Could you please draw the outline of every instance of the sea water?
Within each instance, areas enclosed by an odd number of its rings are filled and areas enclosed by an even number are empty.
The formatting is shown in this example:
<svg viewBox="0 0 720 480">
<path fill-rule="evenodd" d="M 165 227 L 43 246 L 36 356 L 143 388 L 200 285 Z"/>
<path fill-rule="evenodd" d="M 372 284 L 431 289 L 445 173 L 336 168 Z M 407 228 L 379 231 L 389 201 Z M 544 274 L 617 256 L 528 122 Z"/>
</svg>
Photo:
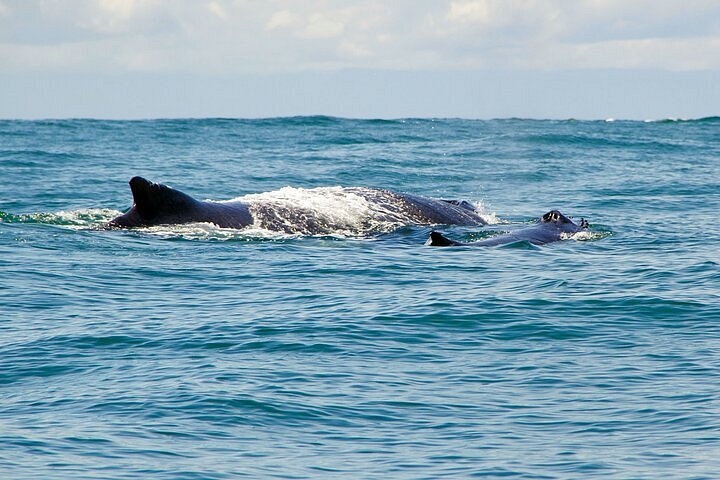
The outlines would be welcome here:
<svg viewBox="0 0 720 480">
<path fill-rule="evenodd" d="M 0 479 L 467 478 L 719 478 L 720 461 L 720 119 L 640 121 L 402 119 L 391 121 L 303 117 L 253 120 L 215 119 L 125 121 L 80 120 L 0 121 Z M 109 232 L 98 227 L 132 205 L 127 181 L 135 174 L 170 185 L 200 199 L 226 200 L 239 197 L 300 203 L 320 214 L 342 219 L 346 228 L 324 236 L 217 228 L 206 223 Z M 436 198 L 469 200 L 480 209 L 490 225 L 474 227 L 376 225 L 376 229 L 356 228 L 368 205 L 338 201 L 338 187 L 381 187 Z M 454 239 L 471 241 L 531 223 L 550 208 L 590 222 L 590 233 L 541 247 L 521 243 L 495 248 L 442 248 L 422 246 L 433 227 Z"/>
</svg>

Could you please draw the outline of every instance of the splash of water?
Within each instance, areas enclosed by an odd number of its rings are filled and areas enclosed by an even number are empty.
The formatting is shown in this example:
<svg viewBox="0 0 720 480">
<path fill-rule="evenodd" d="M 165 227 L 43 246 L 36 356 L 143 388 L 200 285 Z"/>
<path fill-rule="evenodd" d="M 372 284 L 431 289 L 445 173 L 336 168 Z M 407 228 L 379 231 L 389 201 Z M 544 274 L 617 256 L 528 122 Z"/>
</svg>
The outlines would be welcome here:
<svg viewBox="0 0 720 480">
<path fill-rule="evenodd" d="M 275 191 L 247 195 L 231 200 L 245 202 L 250 205 L 250 210 L 256 220 L 252 227 L 262 229 L 283 230 L 287 232 L 305 234 L 309 231 L 319 231 L 323 236 L 328 234 L 351 237 L 391 231 L 401 226 L 422 223 L 411 209 L 398 208 L 398 202 L 392 193 L 374 189 L 359 187 L 321 187 L 309 189 L 288 186 Z M 494 213 L 485 213 L 481 203 L 477 203 L 476 209 L 487 223 L 494 224 L 500 221 Z"/>
<path fill-rule="evenodd" d="M 73 229 L 92 228 L 100 227 L 113 218 L 121 214 L 121 212 L 110 209 L 79 209 L 79 210 L 51 212 L 39 212 L 27 214 L 21 214 L 15 215 L 4 212 L 0 212 L 0 222 L 11 223 L 36 223 L 62 226 Z"/>
</svg>

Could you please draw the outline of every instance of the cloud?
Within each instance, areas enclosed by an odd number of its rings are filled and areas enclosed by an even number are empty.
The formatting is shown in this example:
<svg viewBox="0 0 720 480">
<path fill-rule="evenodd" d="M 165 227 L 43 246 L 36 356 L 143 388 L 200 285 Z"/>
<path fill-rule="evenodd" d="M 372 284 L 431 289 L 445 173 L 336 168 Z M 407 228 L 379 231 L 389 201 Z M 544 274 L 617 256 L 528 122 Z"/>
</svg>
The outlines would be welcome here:
<svg viewBox="0 0 720 480">
<path fill-rule="evenodd" d="M 225 9 L 221 4 L 216 1 L 212 1 L 207 4 L 207 9 L 220 19 L 224 20 L 228 18 L 228 15 Z"/>
<path fill-rule="evenodd" d="M 338 2 L 330 0 L 172 0 L 0 0 L 0 63 L 6 71 L 180 72 L 222 74 L 333 70 L 350 68 L 403 70 L 524 69 L 553 70 L 611 68 L 645 68 L 675 70 L 720 70 L 720 3 L 714 0 L 637 0 L 630 2 L 623 0 L 436 0 L 371 0 Z"/>
<path fill-rule="evenodd" d="M 272 14 L 269 20 L 266 25 L 266 28 L 269 30 L 291 27 L 300 23 L 300 19 L 298 16 L 287 10 L 281 10 Z"/>
</svg>

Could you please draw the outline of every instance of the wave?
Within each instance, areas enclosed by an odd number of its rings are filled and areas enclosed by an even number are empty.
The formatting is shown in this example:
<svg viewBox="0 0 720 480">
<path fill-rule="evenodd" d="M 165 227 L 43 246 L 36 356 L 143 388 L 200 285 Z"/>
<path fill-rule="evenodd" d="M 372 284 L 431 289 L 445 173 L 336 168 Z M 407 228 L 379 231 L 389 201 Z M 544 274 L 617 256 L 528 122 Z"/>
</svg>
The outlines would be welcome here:
<svg viewBox="0 0 720 480">
<path fill-rule="evenodd" d="M 0 150 L 0 159 L 4 160 L 3 165 L 8 166 L 7 160 L 8 161 L 20 164 L 25 163 L 36 165 L 38 160 L 45 160 L 56 161 L 82 159 L 91 159 L 96 157 L 84 154 L 61 152 L 54 152 L 43 150 Z"/>
<path fill-rule="evenodd" d="M 540 134 L 538 135 L 528 135 L 520 139 L 530 143 L 545 144 L 551 146 L 564 146 L 568 145 L 582 147 L 613 148 L 643 149 L 654 148 L 660 149 L 664 151 L 680 151 L 687 146 L 669 141 L 653 140 L 634 137 L 615 137 L 574 134 Z"/>
<path fill-rule="evenodd" d="M 716 123 L 720 122 L 720 116 L 708 116 L 694 119 L 676 118 L 670 117 L 661 119 L 647 120 L 644 122 L 649 123 L 671 124 L 682 123 Z"/>
<path fill-rule="evenodd" d="M 623 140 L 613 139 L 605 137 L 596 137 L 588 135 L 570 134 L 542 134 L 538 135 L 530 135 L 523 138 L 526 142 L 554 145 L 574 145 L 602 147 L 634 146 L 635 142 Z"/>
</svg>

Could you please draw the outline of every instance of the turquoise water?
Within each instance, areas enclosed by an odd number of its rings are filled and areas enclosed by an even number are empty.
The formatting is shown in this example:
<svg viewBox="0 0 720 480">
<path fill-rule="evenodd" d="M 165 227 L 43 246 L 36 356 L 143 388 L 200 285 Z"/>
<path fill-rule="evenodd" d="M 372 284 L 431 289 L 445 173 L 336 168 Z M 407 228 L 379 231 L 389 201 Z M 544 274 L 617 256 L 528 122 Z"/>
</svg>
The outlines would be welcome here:
<svg viewBox="0 0 720 480">
<path fill-rule="evenodd" d="M 720 471 L 720 118 L 689 121 L 369 120 L 305 117 L 263 120 L 0 121 L 0 477 L 9 479 L 448 478 L 718 478 Z M 263 192 L 290 192 L 301 202 L 315 186 L 375 186 L 434 197 L 468 199 L 484 211 L 491 224 L 484 227 L 438 227 L 452 238 L 471 240 L 526 224 L 552 208 L 590 221 L 590 234 L 541 247 L 518 244 L 495 248 L 436 248 L 422 246 L 432 227 L 416 226 L 314 237 L 196 225 L 109 232 L 96 228 L 131 205 L 128 179 L 136 175 L 169 184 L 198 198 L 226 199 Z M 320 201 L 318 209 L 337 209 Z"/>
</svg>

